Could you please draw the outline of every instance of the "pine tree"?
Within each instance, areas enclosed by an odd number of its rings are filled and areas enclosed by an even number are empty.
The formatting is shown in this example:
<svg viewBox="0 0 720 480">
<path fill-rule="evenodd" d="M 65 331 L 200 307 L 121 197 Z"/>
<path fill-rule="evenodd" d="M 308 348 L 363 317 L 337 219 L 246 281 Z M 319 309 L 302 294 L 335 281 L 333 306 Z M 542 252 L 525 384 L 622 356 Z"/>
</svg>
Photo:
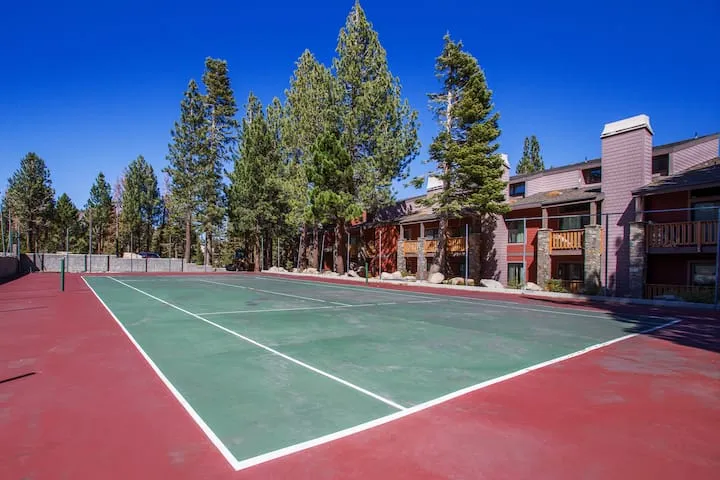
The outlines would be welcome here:
<svg viewBox="0 0 720 480">
<path fill-rule="evenodd" d="M 129 244 L 131 249 L 135 250 L 142 246 L 146 250 L 150 250 L 153 228 L 157 222 L 159 202 L 159 192 L 157 178 L 151 165 L 140 154 L 127 168 L 124 174 L 125 179 L 122 203 L 121 222 L 126 233 L 130 235 Z"/>
<path fill-rule="evenodd" d="M 495 142 L 501 133 L 498 124 L 499 114 L 493 111 L 492 93 L 487 84 L 484 73 L 473 56 L 463 50 L 462 42 L 453 42 L 446 33 L 442 53 L 436 60 L 436 73 L 442 84 L 442 92 L 429 95 L 436 118 L 440 121 L 440 130 L 430 147 L 430 161 L 437 167 L 434 173 L 442 182 L 443 190 L 421 201 L 424 205 L 431 205 L 439 217 L 439 241 L 431 272 L 437 272 L 445 268 L 445 249 L 448 230 L 448 218 L 458 218 L 461 214 L 472 214 L 481 216 L 504 213 L 507 208 L 504 204 L 503 160 L 497 152 L 499 145 Z M 413 182 L 418 186 L 422 184 L 423 178 L 418 178 Z"/>
<path fill-rule="evenodd" d="M 21 228 L 26 231 L 25 239 L 27 251 L 40 249 L 39 241 L 41 234 L 47 234 L 52 218 L 54 203 L 54 191 L 50 177 L 50 173 L 43 159 L 31 151 L 21 161 L 19 169 L 15 171 L 9 180 L 6 195 L 6 199 L 10 214 L 14 220 L 14 227 Z"/>
<path fill-rule="evenodd" d="M 304 223 L 302 245 L 307 245 L 307 231 L 312 230 L 310 253 L 304 251 L 301 255 L 309 267 L 318 268 L 318 238 L 317 225 L 320 219 L 314 217 L 310 205 L 308 184 L 305 164 L 310 160 L 313 145 L 322 134 L 332 128 L 337 128 L 338 123 L 340 91 L 339 86 L 329 69 L 319 63 L 309 50 L 305 50 L 296 63 L 296 68 L 290 81 L 290 86 L 285 93 L 287 98 L 285 119 L 283 123 L 283 143 L 287 158 L 288 179 L 287 183 L 291 222 Z"/>
<path fill-rule="evenodd" d="M 279 221 L 278 200 L 282 195 L 281 182 L 279 178 L 282 166 L 282 160 L 275 141 L 264 114 L 261 102 L 251 93 L 248 100 L 239 139 L 239 153 L 234 163 L 234 170 L 228 173 L 230 183 L 228 191 L 229 219 L 233 234 L 245 237 L 252 250 L 256 271 L 260 270 L 260 238 L 267 232 L 272 232 L 272 226 Z"/>
<path fill-rule="evenodd" d="M 200 163 L 196 178 L 198 189 L 198 201 L 197 215 L 205 235 L 209 247 L 207 261 L 212 264 L 213 233 L 221 224 L 225 215 L 222 178 L 223 166 L 233 159 L 237 138 L 237 122 L 234 117 L 237 108 L 228 73 L 227 62 L 223 60 L 207 58 L 205 62 L 205 70 L 202 79 L 206 92 L 203 98 L 207 128 L 207 137 L 200 158 Z"/>
<path fill-rule="evenodd" d="M 517 174 L 525 174 L 543 171 L 545 168 L 540 151 L 540 146 L 536 136 L 532 135 L 531 137 L 525 137 L 524 141 L 523 154 L 520 161 L 517 166 L 516 171 Z"/>
<path fill-rule="evenodd" d="M 393 76 L 389 70 L 385 51 L 358 1 L 357 0 L 339 34 L 336 51 L 338 56 L 333 63 L 340 90 L 338 101 L 342 144 L 350 156 L 354 171 L 358 198 L 368 212 L 372 213 L 391 202 L 393 196 L 391 186 L 394 179 L 407 177 L 409 164 L 418 153 L 419 147 L 417 136 L 417 112 L 411 109 L 407 101 L 401 99 L 401 88 L 399 80 Z"/>
<path fill-rule="evenodd" d="M 313 147 L 313 155 L 307 169 L 309 182 L 312 186 L 310 194 L 311 206 L 314 217 L 335 224 L 335 249 L 336 255 L 335 262 L 336 272 L 341 274 L 345 272 L 345 244 L 342 240 L 345 235 L 345 225 L 347 220 L 359 216 L 362 212 L 362 207 L 357 201 L 351 160 L 349 154 L 345 151 L 335 133 L 329 132 L 320 136 Z"/>
<path fill-rule="evenodd" d="M 56 204 L 54 221 L 53 225 L 55 250 L 79 252 L 77 248 L 78 239 L 82 236 L 84 236 L 84 232 L 79 223 L 79 212 L 75 205 L 67 194 L 63 193 L 58 199 Z"/>
<path fill-rule="evenodd" d="M 164 170 L 170 177 L 168 204 L 172 205 L 173 214 L 181 216 L 184 225 L 184 258 L 185 262 L 190 262 L 192 241 L 193 218 L 198 207 L 200 199 L 197 179 L 203 162 L 202 157 L 205 153 L 203 147 L 208 131 L 208 126 L 206 121 L 204 101 L 195 80 L 190 80 L 180 107 L 181 112 L 179 121 L 175 122 L 174 128 L 171 132 L 172 140 L 167 157 L 169 164 Z"/>
<path fill-rule="evenodd" d="M 106 180 L 104 174 L 100 171 L 90 191 L 89 199 L 85 207 L 86 211 L 92 218 L 92 237 L 94 241 L 93 252 L 102 253 L 105 251 L 105 239 L 107 236 L 109 228 L 113 220 L 113 215 L 112 192 L 110 184 Z"/>
</svg>

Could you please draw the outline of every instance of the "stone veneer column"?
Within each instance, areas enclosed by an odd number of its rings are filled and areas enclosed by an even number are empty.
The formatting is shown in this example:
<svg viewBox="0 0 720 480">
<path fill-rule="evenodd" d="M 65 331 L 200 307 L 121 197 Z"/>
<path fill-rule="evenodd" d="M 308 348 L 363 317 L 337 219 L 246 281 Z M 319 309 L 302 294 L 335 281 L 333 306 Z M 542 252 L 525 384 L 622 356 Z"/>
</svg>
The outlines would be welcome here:
<svg viewBox="0 0 720 480">
<path fill-rule="evenodd" d="M 629 222 L 629 252 L 630 256 L 629 267 L 629 295 L 636 298 L 642 298 L 644 294 L 646 263 L 645 222 Z"/>
<path fill-rule="evenodd" d="M 551 267 L 550 244 L 550 229 L 543 228 L 538 230 L 537 235 L 537 281 L 539 286 L 545 290 L 548 281 L 551 279 Z"/>
<path fill-rule="evenodd" d="M 585 292 L 591 294 L 598 294 L 601 282 L 602 258 L 602 228 L 598 225 L 587 225 L 584 230 L 583 252 L 584 254 L 584 284 Z"/>
<path fill-rule="evenodd" d="M 424 237 L 418 238 L 417 265 L 417 275 L 416 277 L 418 280 L 422 279 L 426 279 L 427 274 L 426 267 L 426 262 L 424 250 Z"/>
<path fill-rule="evenodd" d="M 399 237 L 397 244 L 397 267 L 398 271 L 402 271 L 406 270 L 406 264 L 404 252 L 404 241 L 403 237 Z"/>
</svg>

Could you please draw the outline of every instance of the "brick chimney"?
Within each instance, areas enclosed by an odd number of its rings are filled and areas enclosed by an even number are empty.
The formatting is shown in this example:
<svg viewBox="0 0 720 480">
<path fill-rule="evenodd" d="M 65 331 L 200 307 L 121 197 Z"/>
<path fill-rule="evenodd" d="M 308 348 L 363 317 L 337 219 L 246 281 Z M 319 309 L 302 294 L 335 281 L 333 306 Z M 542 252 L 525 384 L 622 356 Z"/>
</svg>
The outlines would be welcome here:
<svg viewBox="0 0 720 480">
<path fill-rule="evenodd" d="M 650 182 L 652 178 L 652 139 L 653 133 L 648 115 L 641 114 L 636 116 L 606 124 L 601 135 L 602 177 L 601 189 L 604 194 L 602 212 L 610 214 L 608 225 L 603 226 L 608 229 L 608 241 L 606 246 L 608 287 L 618 296 L 629 294 L 630 247 L 629 240 L 630 223 L 635 221 L 635 211 L 632 190 Z"/>
</svg>

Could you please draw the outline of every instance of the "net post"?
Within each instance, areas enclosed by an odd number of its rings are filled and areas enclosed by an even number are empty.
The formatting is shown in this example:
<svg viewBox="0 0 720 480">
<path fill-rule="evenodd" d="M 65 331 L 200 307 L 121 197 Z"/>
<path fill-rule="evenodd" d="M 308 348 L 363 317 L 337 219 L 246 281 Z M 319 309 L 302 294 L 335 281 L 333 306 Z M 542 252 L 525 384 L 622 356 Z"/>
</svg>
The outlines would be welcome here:
<svg viewBox="0 0 720 480">
<path fill-rule="evenodd" d="M 65 278 L 65 259 L 61 257 L 60 262 L 60 290 L 64 292 Z"/>
<path fill-rule="evenodd" d="M 366 285 L 367 285 L 369 281 L 368 278 L 369 273 L 368 272 L 368 262 L 366 259 L 365 264 L 365 275 Z"/>
</svg>

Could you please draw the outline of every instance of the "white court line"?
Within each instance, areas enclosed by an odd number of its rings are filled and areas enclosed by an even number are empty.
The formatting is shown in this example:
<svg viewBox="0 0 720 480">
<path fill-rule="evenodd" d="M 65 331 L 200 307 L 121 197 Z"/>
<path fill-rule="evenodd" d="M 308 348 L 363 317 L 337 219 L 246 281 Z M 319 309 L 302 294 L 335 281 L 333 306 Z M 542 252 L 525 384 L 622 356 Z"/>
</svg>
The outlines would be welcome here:
<svg viewBox="0 0 720 480">
<path fill-rule="evenodd" d="M 88 282 L 84 275 L 81 277 L 90 290 L 111 316 L 120 328 L 169 390 L 173 394 L 180 404 L 205 434 L 211 442 L 220 452 L 232 467 L 236 470 L 242 468 L 239 461 L 230 451 L 182 395 L 174 386 L 139 344 Z"/>
<path fill-rule="evenodd" d="M 115 278 L 111 277 L 112 280 L 164 304 L 226 332 L 267 351 L 272 353 L 298 365 L 367 395 L 399 410 L 404 410 L 407 408 L 392 401 L 336 376 L 312 366 L 243 335 L 182 308 Z"/>
<path fill-rule="evenodd" d="M 319 299 L 284 293 L 266 290 L 235 284 L 206 280 L 200 279 L 195 280 L 198 281 L 213 284 L 255 291 L 276 295 L 285 296 L 293 298 L 313 301 L 325 303 L 329 303 L 342 306 L 352 306 L 349 304 Z"/>
<path fill-rule="evenodd" d="M 558 363 L 583 355 L 590 352 L 634 337 L 641 334 L 645 334 L 676 324 L 682 320 L 674 319 L 673 321 L 635 333 L 604 342 L 592 345 L 581 350 L 565 355 L 495 378 L 470 386 L 392 414 L 346 429 L 287 447 L 273 451 L 254 457 L 240 461 L 237 470 L 248 468 L 256 465 L 352 435 L 408 416 L 468 394 L 531 372 Z"/>
<path fill-rule="evenodd" d="M 246 313 L 265 313 L 308 310 L 339 309 L 344 309 L 362 307 L 411 304 L 424 303 L 435 303 L 442 302 L 445 300 L 429 300 L 425 301 L 392 302 L 358 304 L 339 306 L 323 306 L 301 307 L 280 308 L 245 310 L 226 311 L 198 313 L 197 315 L 205 316 L 212 315 L 237 314 Z"/>
<path fill-rule="evenodd" d="M 508 304 L 489 301 L 483 299 L 470 297 L 450 295 L 445 295 L 434 293 L 421 292 L 414 294 L 399 293 L 391 289 L 387 289 L 379 287 L 374 289 L 381 291 L 385 294 L 413 298 L 442 297 L 447 301 L 455 303 L 472 304 L 480 306 L 487 305 L 500 307 L 509 309 L 539 312 L 549 314 L 565 315 L 582 317 L 607 319 L 610 314 L 608 313 L 597 315 L 593 315 L 548 309 L 522 307 Z M 340 286 L 326 282 L 273 278 L 272 281 L 289 282 L 295 282 L 309 284 L 329 286 L 333 288 L 358 291 L 363 287 L 355 286 Z M 580 311 L 591 312 L 594 310 L 582 309 L 573 309 Z M 652 316 L 640 316 L 647 318 L 652 318 Z M 667 317 L 654 317 L 657 318 L 669 318 Z M 266 277 L 259 276 L 261 279 Z M 467 299 L 465 300 L 456 300 L 458 299 Z"/>
</svg>

